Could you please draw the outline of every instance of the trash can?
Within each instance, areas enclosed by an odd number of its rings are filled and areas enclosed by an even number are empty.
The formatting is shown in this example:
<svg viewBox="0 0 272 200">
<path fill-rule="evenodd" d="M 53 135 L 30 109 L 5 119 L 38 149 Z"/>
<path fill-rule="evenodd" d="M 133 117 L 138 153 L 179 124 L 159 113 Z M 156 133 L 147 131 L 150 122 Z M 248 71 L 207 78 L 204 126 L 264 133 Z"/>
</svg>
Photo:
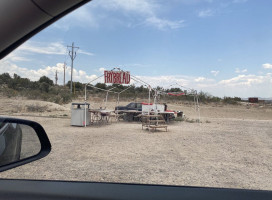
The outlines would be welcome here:
<svg viewBox="0 0 272 200">
<path fill-rule="evenodd" d="M 87 126 L 90 124 L 90 113 L 88 112 L 90 104 L 88 103 L 86 103 L 86 123 L 85 120 L 85 103 L 72 103 L 71 108 L 71 126 L 85 126 L 85 122 Z"/>
</svg>

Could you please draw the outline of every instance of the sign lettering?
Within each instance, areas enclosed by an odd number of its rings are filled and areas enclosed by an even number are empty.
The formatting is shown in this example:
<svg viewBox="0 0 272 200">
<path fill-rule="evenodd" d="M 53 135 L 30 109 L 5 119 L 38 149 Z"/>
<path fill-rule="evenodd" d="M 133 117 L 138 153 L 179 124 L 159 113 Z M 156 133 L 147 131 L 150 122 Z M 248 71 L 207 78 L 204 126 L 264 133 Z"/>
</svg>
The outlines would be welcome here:
<svg viewBox="0 0 272 200">
<path fill-rule="evenodd" d="M 130 72 L 126 71 L 127 72 L 121 71 L 104 71 L 104 77 L 105 83 L 122 84 L 130 84 Z"/>
</svg>

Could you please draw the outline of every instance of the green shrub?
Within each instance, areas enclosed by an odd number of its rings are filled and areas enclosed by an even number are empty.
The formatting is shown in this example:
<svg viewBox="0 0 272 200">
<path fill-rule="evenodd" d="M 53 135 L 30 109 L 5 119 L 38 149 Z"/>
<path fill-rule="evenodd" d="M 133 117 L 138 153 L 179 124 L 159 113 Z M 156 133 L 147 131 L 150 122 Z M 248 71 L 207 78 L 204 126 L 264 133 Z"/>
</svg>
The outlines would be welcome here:
<svg viewBox="0 0 272 200">
<path fill-rule="evenodd" d="M 185 121 L 189 123 L 195 123 L 197 121 L 193 119 L 186 118 Z"/>
<path fill-rule="evenodd" d="M 182 117 L 177 117 L 173 120 L 176 121 L 183 121 L 186 120 Z"/>
</svg>

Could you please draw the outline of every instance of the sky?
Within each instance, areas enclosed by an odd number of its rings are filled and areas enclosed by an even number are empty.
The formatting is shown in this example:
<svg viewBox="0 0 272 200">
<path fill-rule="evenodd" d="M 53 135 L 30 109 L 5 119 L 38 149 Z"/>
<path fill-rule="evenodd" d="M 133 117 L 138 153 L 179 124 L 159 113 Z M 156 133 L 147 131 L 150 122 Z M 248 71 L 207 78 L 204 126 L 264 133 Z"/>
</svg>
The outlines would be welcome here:
<svg viewBox="0 0 272 200">
<path fill-rule="evenodd" d="M 109 70 L 118 67 L 145 81 L 154 87 L 159 86 L 168 88 L 176 84 L 206 92 L 212 95 L 222 97 L 227 96 L 250 97 L 254 96 L 267 98 L 272 97 L 272 0 L 172 0 L 167 1 L 161 0 L 94 0 L 66 16 L 27 41 L 5 58 L 0 61 L 0 73 L 6 72 L 37 80 L 44 75 L 54 80 L 56 69 L 58 73 L 58 84 L 63 84 L 63 63 L 67 62 L 66 75 L 66 82 L 70 80 L 71 62 L 68 52 L 67 45 L 75 44 L 79 48 L 74 63 L 74 76 L 73 80 L 85 83 L 93 80 L 102 74 L 105 69 Z"/>
</svg>

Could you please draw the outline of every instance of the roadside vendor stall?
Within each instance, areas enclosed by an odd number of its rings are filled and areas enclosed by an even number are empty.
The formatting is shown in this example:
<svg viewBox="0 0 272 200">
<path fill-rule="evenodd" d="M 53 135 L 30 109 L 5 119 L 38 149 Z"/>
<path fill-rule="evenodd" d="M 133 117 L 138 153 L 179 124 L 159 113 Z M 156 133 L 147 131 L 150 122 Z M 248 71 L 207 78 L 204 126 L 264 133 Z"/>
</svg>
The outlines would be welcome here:
<svg viewBox="0 0 272 200">
<path fill-rule="evenodd" d="M 99 109 L 94 110 L 90 110 L 91 116 L 92 114 L 91 120 L 96 122 L 97 121 L 101 121 L 104 117 L 105 119 L 112 114 L 104 113 L 103 109 L 106 110 L 107 108 L 108 95 L 111 93 L 112 94 L 117 94 L 117 107 L 119 104 L 119 98 L 120 94 L 124 92 L 134 85 L 131 85 L 127 87 L 127 88 L 119 92 L 115 91 L 117 87 L 113 87 L 109 89 L 104 89 L 96 87 L 90 83 L 98 80 L 100 78 L 104 77 L 104 83 L 106 84 L 129 85 L 131 79 L 135 81 L 133 82 L 141 83 L 141 85 L 146 85 L 149 89 L 149 103 L 150 101 L 151 86 L 146 83 L 138 78 L 134 76 L 130 75 L 130 72 L 121 70 L 120 68 L 114 68 L 111 70 L 106 70 L 105 69 L 104 74 L 85 84 L 85 103 L 87 100 L 87 91 L 88 87 L 91 87 L 98 90 L 105 91 L 106 93 L 106 97 L 104 102 L 104 106 Z M 127 112 L 126 116 L 129 120 L 134 118 L 133 112 Z M 119 110 L 115 111 L 117 119 L 119 119 L 118 117 L 119 113 L 118 111 Z M 86 108 L 85 115 L 88 111 Z M 132 117 L 130 116 L 133 115 Z"/>
<path fill-rule="evenodd" d="M 132 76 L 129 71 L 124 71 L 119 68 L 114 68 L 111 70 L 105 70 L 104 74 L 85 84 L 85 102 L 84 106 L 85 110 L 85 117 L 83 121 L 88 121 L 87 117 L 89 117 L 91 124 L 100 123 L 108 123 L 110 118 L 114 116 L 118 122 L 121 116 L 125 121 L 139 121 L 141 116 L 148 115 L 158 115 L 162 116 L 166 123 L 169 123 L 171 119 L 175 119 L 175 114 L 179 113 L 179 117 L 183 116 L 181 111 L 176 111 L 168 110 L 166 104 L 159 103 L 160 101 L 160 96 L 165 95 L 173 96 L 190 95 L 194 96 L 195 109 L 198 114 L 198 120 L 200 123 L 200 113 L 198 101 L 198 96 L 196 90 L 190 89 L 190 93 L 182 92 L 167 92 L 163 88 L 157 87 L 156 89 L 151 87 L 149 84 L 139 78 L 140 77 Z M 136 83 L 148 88 L 148 102 L 142 104 L 142 109 L 134 108 L 136 109 L 117 110 L 123 106 L 119 106 L 120 94 L 128 90 Z M 106 93 L 106 98 L 100 103 L 103 103 L 103 107 L 102 104 L 99 109 L 91 109 L 87 108 L 87 90 L 90 88 L 103 91 Z M 114 111 L 109 110 L 107 107 L 108 96 L 111 94 L 117 95 L 117 104 Z M 105 79 L 104 80 L 104 88 L 99 88 L 99 86 L 91 84 L 101 78 Z M 117 85 L 124 85 L 128 85 L 124 87 L 120 87 Z M 84 123 L 85 128 L 89 123 Z M 130 80 L 134 80 L 132 84 L 130 84 Z M 107 84 L 113 84 L 111 85 L 105 85 Z M 119 90 L 122 88 L 124 90 Z"/>
</svg>

